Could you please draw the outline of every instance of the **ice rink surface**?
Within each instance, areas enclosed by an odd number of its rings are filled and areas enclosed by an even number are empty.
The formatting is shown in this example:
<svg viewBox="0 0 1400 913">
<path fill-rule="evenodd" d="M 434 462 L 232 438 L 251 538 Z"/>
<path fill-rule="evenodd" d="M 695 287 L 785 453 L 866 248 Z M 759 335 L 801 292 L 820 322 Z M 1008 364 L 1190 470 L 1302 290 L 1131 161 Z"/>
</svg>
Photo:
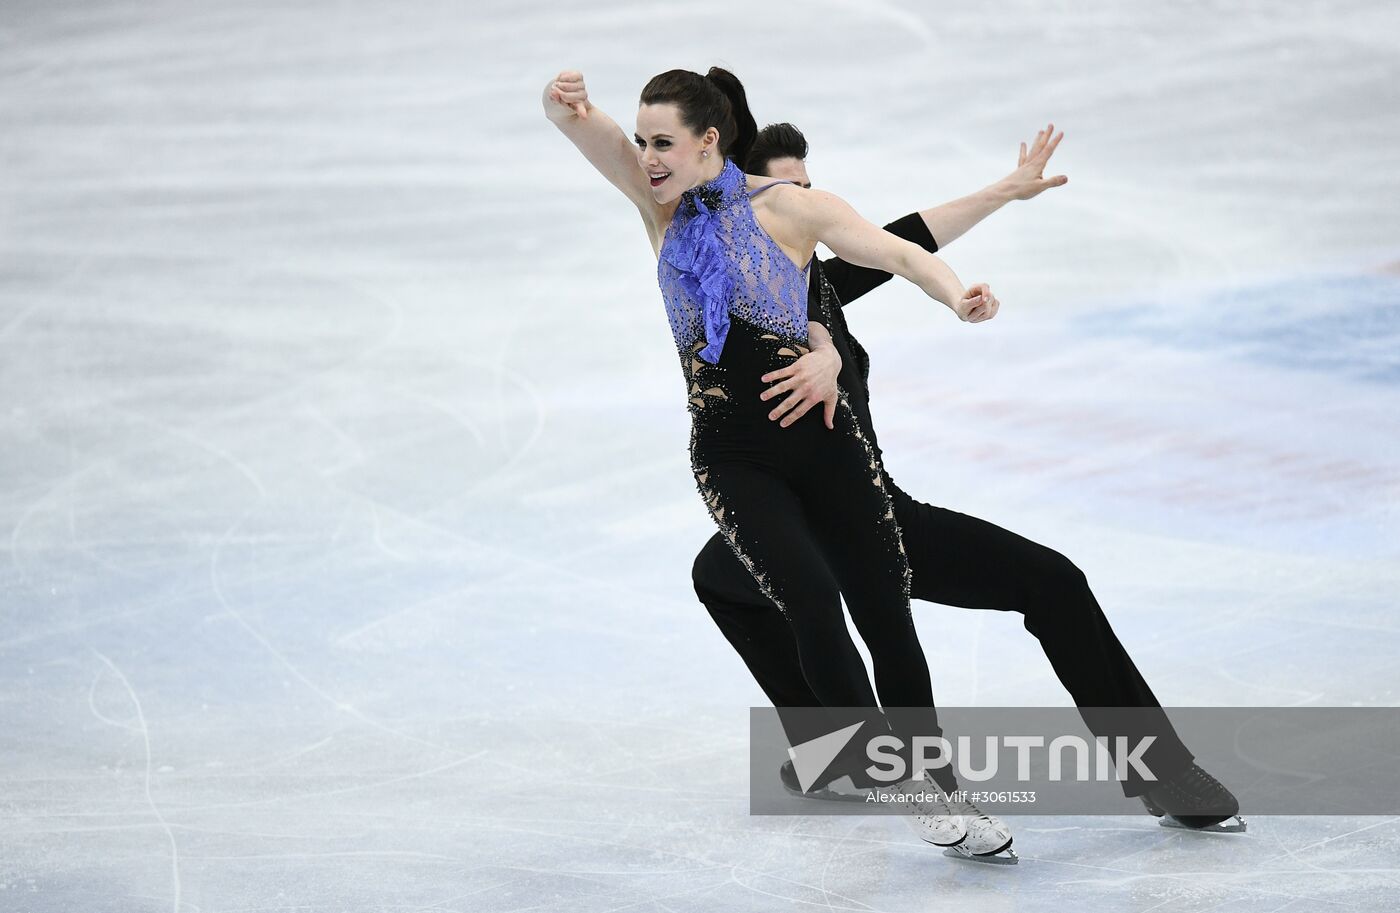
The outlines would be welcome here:
<svg viewBox="0 0 1400 913">
<path fill-rule="evenodd" d="M 0 29 L 0 910 L 21 913 L 332 911 L 1175 911 L 1390 911 L 1400 897 L 1400 819 L 1255 817 L 1242 837 L 1169 832 L 1147 816 L 1014 819 L 1021 865 L 1007 871 L 944 859 L 890 818 L 766 818 L 747 815 L 747 708 L 764 700 L 689 588 L 690 560 L 712 529 L 689 472 L 682 383 L 639 218 L 541 115 L 540 89 L 561 68 L 582 69 L 595 102 L 630 131 L 639 87 L 660 70 L 728 65 L 745 81 L 757 119 L 795 121 L 812 141 L 811 176 L 877 222 L 979 189 L 1015 167 L 1017 145 L 1050 120 L 1067 134 L 1050 167 L 1070 183 L 1002 210 L 943 252 L 964 281 L 989 281 L 1004 304 L 995 321 L 969 326 L 898 281 L 850 307 L 849 324 L 873 355 L 873 412 L 892 475 L 915 497 L 991 520 L 1060 550 L 1079 564 L 1156 694 L 1168 705 L 1396 705 L 1400 568 L 1400 13 L 1392 2 L 690 4 L 3 2 Z M 942 705 L 1067 705 L 1068 699 L 1017 615 L 915 604 Z"/>
</svg>

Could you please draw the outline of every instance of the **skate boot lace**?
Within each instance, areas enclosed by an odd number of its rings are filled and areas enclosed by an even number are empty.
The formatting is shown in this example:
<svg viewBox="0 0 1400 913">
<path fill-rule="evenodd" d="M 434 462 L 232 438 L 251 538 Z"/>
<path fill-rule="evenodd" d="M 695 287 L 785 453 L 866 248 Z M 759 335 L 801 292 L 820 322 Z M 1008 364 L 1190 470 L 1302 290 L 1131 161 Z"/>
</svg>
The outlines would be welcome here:
<svg viewBox="0 0 1400 913">
<path fill-rule="evenodd" d="M 901 794 L 905 797 L 897 803 L 907 816 L 907 820 L 924 841 L 946 847 L 961 843 L 965 834 L 963 818 L 951 810 L 943 799 L 935 791 L 937 786 L 919 779 L 914 779 L 892 787 L 883 787 L 888 792 Z M 920 793 L 924 794 L 921 798 L 915 797 Z"/>
<path fill-rule="evenodd" d="M 992 826 L 999 824 L 999 820 L 992 817 L 984 812 L 970 800 L 961 800 L 949 804 L 951 812 L 963 818 L 966 828 L 970 830 L 980 827 Z"/>
<path fill-rule="evenodd" d="M 912 800 L 907 803 L 911 815 L 922 824 L 931 824 L 940 823 L 957 816 L 947 803 L 937 799 L 930 798 L 926 796 L 923 800 Z"/>
<path fill-rule="evenodd" d="M 1220 791 L 1224 789 L 1223 785 L 1215 778 L 1197 765 L 1193 765 L 1185 773 L 1182 779 L 1182 785 L 1194 792 L 1200 793 Z"/>
<path fill-rule="evenodd" d="M 1003 851 L 1012 845 L 1012 837 L 1010 827 L 1003 821 L 984 812 L 970 800 L 957 800 L 949 805 L 963 820 L 965 836 L 963 846 L 972 853 L 980 855 L 989 855 Z"/>
<path fill-rule="evenodd" d="M 954 813 L 959 814 L 969 819 L 984 818 L 989 817 L 985 813 L 970 800 L 962 800 L 950 803 L 949 806 Z"/>
<path fill-rule="evenodd" d="M 1143 799 L 1154 814 L 1169 814 L 1190 824 L 1189 819 L 1238 814 L 1238 803 L 1233 794 L 1216 779 L 1197 765 L 1193 764 L 1185 770 L 1167 780 L 1161 782 L 1144 794 Z"/>
<path fill-rule="evenodd" d="M 1168 791 L 1176 802 L 1194 808 L 1214 809 L 1218 806 L 1226 807 L 1230 804 L 1226 798 L 1230 795 L 1223 785 L 1215 778 L 1198 766 L 1194 764 L 1181 774 L 1163 784 L 1164 790 Z"/>
</svg>

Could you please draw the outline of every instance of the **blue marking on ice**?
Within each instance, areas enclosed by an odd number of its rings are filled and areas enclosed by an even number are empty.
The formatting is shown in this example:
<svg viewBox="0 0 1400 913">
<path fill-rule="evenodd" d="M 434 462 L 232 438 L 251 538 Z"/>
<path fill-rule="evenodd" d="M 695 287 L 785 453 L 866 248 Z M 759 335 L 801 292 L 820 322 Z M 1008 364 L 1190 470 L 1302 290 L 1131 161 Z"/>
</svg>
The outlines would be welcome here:
<svg viewBox="0 0 1400 913">
<path fill-rule="evenodd" d="M 1203 298 L 1148 301 L 1083 317 L 1079 328 L 1090 335 L 1143 337 L 1161 345 L 1196 351 L 1217 351 L 1236 358 L 1284 368 L 1322 372 L 1359 381 L 1400 387 L 1400 279 L 1384 275 L 1328 274 L 1218 290 Z M 1183 321 L 1183 309 L 1193 316 Z"/>
</svg>

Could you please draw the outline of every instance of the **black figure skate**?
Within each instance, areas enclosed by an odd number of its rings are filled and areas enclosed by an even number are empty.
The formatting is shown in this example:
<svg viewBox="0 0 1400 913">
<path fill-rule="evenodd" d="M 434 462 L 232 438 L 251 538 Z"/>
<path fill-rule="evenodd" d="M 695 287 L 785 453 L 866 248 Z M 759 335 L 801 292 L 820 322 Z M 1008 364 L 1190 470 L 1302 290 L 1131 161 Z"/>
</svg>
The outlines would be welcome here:
<svg viewBox="0 0 1400 913">
<path fill-rule="evenodd" d="M 788 760 L 783 763 L 780 769 L 780 778 L 785 791 L 798 797 L 837 801 L 866 802 L 871 790 L 856 787 L 849 776 L 840 776 L 828 781 L 817 781 L 806 793 L 802 789 L 792 761 Z"/>
<path fill-rule="evenodd" d="M 1223 785 L 1194 762 L 1190 767 L 1178 774 L 1153 786 L 1140 797 L 1149 812 L 1160 819 L 1160 825 L 1192 830 L 1231 833 L 1245 832 L 1247 828 L 1245 820 L 1238 815 L 1239 808 L 1238 801 Z"/>
</svg>

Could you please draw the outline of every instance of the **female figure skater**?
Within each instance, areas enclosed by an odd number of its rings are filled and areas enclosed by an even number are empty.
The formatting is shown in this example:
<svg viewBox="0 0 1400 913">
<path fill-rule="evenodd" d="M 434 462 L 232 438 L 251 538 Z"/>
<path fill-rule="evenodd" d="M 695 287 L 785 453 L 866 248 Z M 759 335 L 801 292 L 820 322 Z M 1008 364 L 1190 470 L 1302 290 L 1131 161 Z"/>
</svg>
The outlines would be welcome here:
<svg viewBox="0 0 1400 913">
<path fill-rule="evenodd" d="M 797 402 L 825 401 L 824 412 L 770 422 L 764 377 L 787 369 L 813 346 L 830 348 L 829 334 L 808 314 L 808 271 L 818 240 L 849 262 L 902 275 L 970 323 L 992 318 L 999 304 L 984 283 L 967 290 L 940 258 L 871 224 L 831 193 L 749 178 L 740 167 L 757 132 L 741 83 L 730 72 L 714 67 L 705 75 L 674 69 L 652 78 L 641 92 L 634 149 L 617 124 L 590 103 L 581 73 L 565 70 L 544 88 L 545 113 L 599 171 L 638 207 L 658 262 L 658 277 L 685 381 L 691 420 L 690 456 L 698 490 L 730 548 L 791 624 L 804 676 L 823 707 L 916 708 L 899 716 L 906 747 L 916 735 L 939 736 L 928 668 L 910 615 L 908 563 L 880 464 L 841 390 L 831 402 L 829 386 L 786 376 Z M 940 800 L 905 807 L 922 838 L 977 858 L 1014 861 L 1009 827 L 974 808 L 954 810 Z M 845 626 L 840 594 L 872 656 L 879 702 Z M 932 776 L 945 793 L 957 788 L 946 766 Z"/>
<path fill-rule="evenodd" d="M 883 482 L 890 493 L 911 569 L 911 599 L 970 608 L 992 608 L 1022 612 L 1025 628 L 1036 637 L 1054 671 L 1075 702 L 1090 730 L 1113 746 L 1115 736 L 1156 738 L 1142 757 L 1159 779 L 1152 784 L 1132 775 L 1122 783 L 1125 795 L 1137 797 L 1168 826 L 1235 832 L 1247 830 L 1234 795 L 1197 764 L 1161 709 L 1160 704 L 1115 633 L 1080 569 L 1061 553 L 976 517 L 912 499 L 886 474 Z M 776 708 L 812 706 L 818 702 L 807 685 L 788 624 L 717 534 L 708 541 L 692 566 L 694 590 Z M 1064 133 L 1054 135 L 1053 124 L 1021 148 L 1017 169 L 987 188 L 952 202 L 908 214 L 884 229 L 936 253 L 1012 199 L 1026 200 L 1068 181 L 1063 175 L 1045 179 L 1043 171 Z M 869 405 L 869 356 L 845 324 L 843 307 L 891 278 L 889 273 L 852 265 L 837 258 L 813 263 L 809 301 L 825 296 L 834 302 L 828 329 L 843 363 L 839 383 L 876 454 L 880 451 Z M 806 165 L 808 142 L 795 125 L 782 123 L 760 129 L 746 166 L 755 175 L 790 178 L 805 188 L 812 186 Z M 790 761 L 779 772 L 787 791 L 812 798 L 857 799 L 864 797 L 820 779 L 803 791 Z M 1140 707 L 1132 716 L 1100 709 Z"/>
</svg>

